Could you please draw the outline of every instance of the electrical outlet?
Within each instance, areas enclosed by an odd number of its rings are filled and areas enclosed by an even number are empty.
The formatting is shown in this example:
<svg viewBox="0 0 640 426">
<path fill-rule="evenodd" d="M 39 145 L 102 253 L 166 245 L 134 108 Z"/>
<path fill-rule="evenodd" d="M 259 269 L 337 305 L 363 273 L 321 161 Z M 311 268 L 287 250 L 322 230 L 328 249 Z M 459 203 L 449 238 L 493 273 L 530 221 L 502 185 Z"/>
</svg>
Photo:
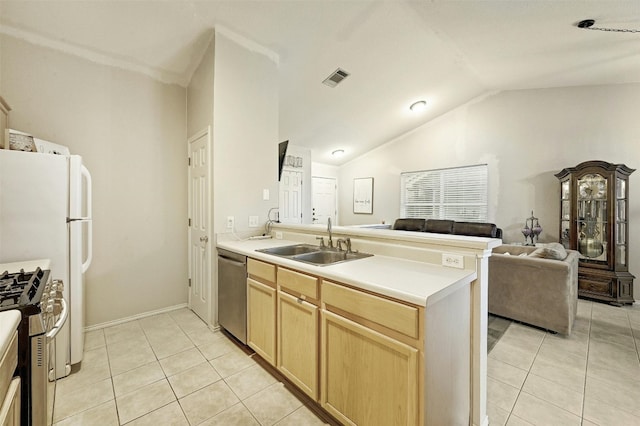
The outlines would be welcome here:
<svg viewBox="0 0 640 426">
<path fill-rule="evenodd" d="M 258 227 L 259 217 L 260 216 L 249 216 L 249 227 Z"/>
<path fill-rule="evenodd" d="M 464 257 L 461 255 L 446 253 L 442 253 L 442 265 L 444 266 L 462 269 L 464 268 Z"/>
<path fill-rule="evenodd" d="M 234 216 L 227 216 L 227 229 L 234 229 Z"/>
<path fill-rule="evenodd" d="M 283 237 L 283 233 L 280 231 L 276 231 L 275 233 L 276 239 L 282 239 Z"/>
</svg>

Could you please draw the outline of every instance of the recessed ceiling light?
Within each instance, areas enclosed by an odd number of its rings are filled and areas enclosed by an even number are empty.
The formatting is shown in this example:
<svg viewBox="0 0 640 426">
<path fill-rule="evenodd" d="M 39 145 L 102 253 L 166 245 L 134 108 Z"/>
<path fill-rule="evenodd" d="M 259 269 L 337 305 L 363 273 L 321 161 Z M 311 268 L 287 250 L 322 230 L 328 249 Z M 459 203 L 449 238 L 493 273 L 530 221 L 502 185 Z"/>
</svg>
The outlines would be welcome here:
<svg viewBox="0 0 640 426">
<path fill-rule="evenodd" d="M 426 101 L 422 100 L 415 102 L 410 106 L 410 110 L 417 113 L 425 110 L 427 105 Z"/>
<path fill-rule="evenodd" d="M 342 149 L 337 149 L 332 152 L 332 155 L 336 157 L 339 157 L 343 155 L 345 151 Z"/>
</svg>

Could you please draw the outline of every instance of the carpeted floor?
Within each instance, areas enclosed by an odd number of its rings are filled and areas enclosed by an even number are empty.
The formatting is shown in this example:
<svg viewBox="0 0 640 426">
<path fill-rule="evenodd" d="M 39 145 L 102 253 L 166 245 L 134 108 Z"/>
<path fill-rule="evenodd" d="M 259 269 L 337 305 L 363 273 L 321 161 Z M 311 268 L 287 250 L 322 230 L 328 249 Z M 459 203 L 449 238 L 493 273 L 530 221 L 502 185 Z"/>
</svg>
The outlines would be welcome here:
<svg viewBox="0 0 640 426">
<path fill-rule="evenodd" d="M 487 353 L 490 353 L 492 349 L 499 340 L 512 322 L 513 321 L 490 314 L 488 316 L 488 325 L 487 348 Z"/>
</svg>

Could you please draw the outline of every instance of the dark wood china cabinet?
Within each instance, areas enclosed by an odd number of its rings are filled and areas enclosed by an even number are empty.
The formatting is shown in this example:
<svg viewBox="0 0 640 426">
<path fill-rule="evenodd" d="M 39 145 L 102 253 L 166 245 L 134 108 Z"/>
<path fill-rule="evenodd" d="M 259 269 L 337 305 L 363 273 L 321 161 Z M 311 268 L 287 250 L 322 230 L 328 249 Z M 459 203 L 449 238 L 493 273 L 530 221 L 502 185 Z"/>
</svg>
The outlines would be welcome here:
<svg viewBox="0 0 640 426">
<path fill-rule="evenodd" d="M 602 161 L 587 161 L 561 171 L 555 175 L 560 181 L 560 241 L 566 248 L 580 251 L 578 286 L 578 293 L 580 297 L 602 301 L 617 305 L 633 303 L 633 276 L 629 271 L 628 263 L 629 257 L 628 251 L 629 245 L 628 213 L 629 175 L 636 170 L 621 164 L 613 164 Z"/>
</svg>

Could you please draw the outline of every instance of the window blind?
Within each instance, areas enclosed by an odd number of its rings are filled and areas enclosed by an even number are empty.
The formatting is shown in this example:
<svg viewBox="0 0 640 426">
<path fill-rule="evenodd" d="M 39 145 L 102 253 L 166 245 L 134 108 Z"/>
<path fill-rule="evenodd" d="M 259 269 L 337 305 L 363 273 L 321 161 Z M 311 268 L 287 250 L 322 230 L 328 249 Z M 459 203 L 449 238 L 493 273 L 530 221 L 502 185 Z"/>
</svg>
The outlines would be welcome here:
<svg viewBox="0 0 640 426">
<path fill-rule="evenodd" d="M 401 173 L 401 217 L 411 218 L 442 219 L 476 222 L 486 222 L 488 215 L 488 168 L 486 164 L 471 166 Z"/>
</svg>

